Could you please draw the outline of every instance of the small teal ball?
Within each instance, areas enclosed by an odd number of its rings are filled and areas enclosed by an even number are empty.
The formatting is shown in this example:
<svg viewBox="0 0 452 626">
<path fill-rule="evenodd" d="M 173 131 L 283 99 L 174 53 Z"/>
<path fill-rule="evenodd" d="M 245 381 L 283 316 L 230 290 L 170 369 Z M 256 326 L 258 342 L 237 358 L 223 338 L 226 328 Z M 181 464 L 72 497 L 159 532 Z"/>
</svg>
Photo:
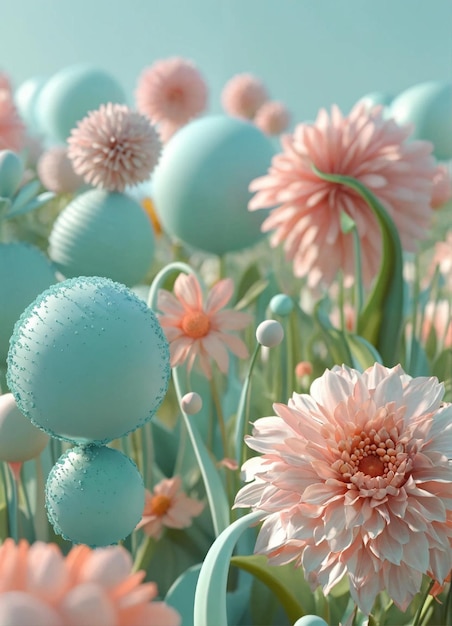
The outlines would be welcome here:
<svg viewBox="0 0 452 626">
<path fill-rule="evenodd" d="M 37 110 L 40 92 L 41 92 L 48 79 L 43 76 L 36 76 L 28 79 L 19 85 L 14 94 L 14 99 L 19 113 L 30 132 L 37 134 L 41 132 L 39 125 Z"/>
<path fill-rule="evenodd" d="M 270 309 L 273 313 L 284 317 L 290 314 L 294 307 L 294 303 L 291 297 L 285 294 L 278 294 L 273 296 L 269 304 Z"/>
<path fill-rule="evenodd" d="M 320 617 L 315 615 L 305 615 L 297 620 L 293 626 L 328 626 L 327 622 Z"/>
<path fill-rule="evenodd" d="M 84 544 L 94 547 L 106 546 L 119 542 L 131 533 L 140 520 L 144 509 L 145 490 L 142 477 L 132 460 L 117 450 L 104 446 L 72 447 L 60 457 L 50 472 L 46 484 L 45 494 L 48 516 L 56 533 L 77 544 Z"/>
<path fill-rule="evenodd" d="M 166 394 L 170 374 L 168 342 L 154 313 L 143 301 L 123 285 L 104 278 L 94 277 L 78 277 L 57 284 L 41 294 L 24 312 L 15 326 L 8 356 L 7 378 L 9 387 L 21 411 L 36 425 L 55 437 L 74 442 L 103 444 L 142 426 L 152 418 Z"/>
<path fill-rule="evenodd" d="M 0 367 L 5 367 L 9 346 L 9 342 L 16 322 L 26 307 L 43 291 L 56 282 L 55 268 L 44 254 L 38 248 L 22 242 L 0 243 Z"/>
<path fill-rule="evenodd" d="M 151 222 L 144 209 L 132 198 L 122 193 L 96 189 L 92 189 L 75 197 L 59 215 L 54 224 L 49 237 L 49 255 L 60 272 L 67 278 L 79 276 L 103 276 L 131 287 L 142 282 L 150 268 L 154 257 L 155 239 Z"/>
<path fill-rule="evenodd" d="M 24 172 L 24 166 L 20 156 L 9 150 L 0 150 L 0 197 L 4 197 L 11 198 L 17 190 L 21 182 Z"/>
<path fill-rule="evenodd" d="M 452 160 L 452 83 L 440 81 L 430 81 L 413 86 L 400 94 L 393 100 L 390 108 L 391 114 L 399 124 L 414 124 L 413 138 L 432 142 L 434 147 L 434 154 L 438 160 Z"/>
<path fill-rule="evenodd" d="M 247 188 L 253 179 L 266 174 L 275 151 L 272 141 L 252 124 L 235 118 L 223 116 L 208 116 L 192 122 L 177 132 L 167 144 L 153 177 L 153 197 L 156 209 L 164 230 L 171 236 L 194 248 L 219 255 L 252 246 L 263 237 L 261 225 L 267 215 L 266 211 L 249 212 L 247 207 L 252 195 Z"/>
<path fill-rule="evenodd" d="M 107 72 L 90 64 L 79 64 L 64 68 L 53 75 L 41 89 L 38 97 L 36 113 L 40 129 L 47 137 L 55 142 L 65 142 L 71 131 L 90 111 L 98 109 L 101 104 L 105 104 L 109 102 L 122 104 L 126 104 L 126 97 L 123 89 L 114 77 Z"/>
</svg>

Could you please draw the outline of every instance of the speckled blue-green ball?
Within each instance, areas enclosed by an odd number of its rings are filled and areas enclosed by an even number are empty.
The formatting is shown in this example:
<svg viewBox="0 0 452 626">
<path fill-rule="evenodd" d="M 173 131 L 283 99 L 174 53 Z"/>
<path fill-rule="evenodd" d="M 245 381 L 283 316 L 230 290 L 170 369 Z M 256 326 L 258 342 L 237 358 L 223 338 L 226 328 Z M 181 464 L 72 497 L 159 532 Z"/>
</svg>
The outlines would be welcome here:
<svg viewBox="0 0 452 626">
<path fill-rule="evenodd" d="M 273 296 L 269 303 L 270 309 L 273 313 L 281 316 L 285 316 L 289 315 L 292 311 L 294 307 L 294 303 L 291 297 L 285 294 L 278 294 Z"/>
<path fill-rule="evenodd" d="M 143 480 L 136 466 L 132 460 L 117 450 L 104 446 L 89 446 L 85 447 L 74 447 L 63 454 L 51 470 L 47 479 L 45 496 L 48 515 L 56 533 L 77 544 L 84 544 L 94 547 L 111 545 L 123 539 L 131 533 L 140 520 L 143 512 L 145 493 Z"/>
<path fill-rule="evenodd" d="M 156 316 L 147 304 L 123 285 L 101 277 L 78 277 L 57 284 L 42 293 L 23 313 L 15 327 L 9 349 L 7 378 L 9 387 L 21 411 L 36 425 L 55 437 L 78 443 L 106 443 L 144 425 L 154 414 L 166 394 L 170 373 L 168 343 Z"/>
</svg>

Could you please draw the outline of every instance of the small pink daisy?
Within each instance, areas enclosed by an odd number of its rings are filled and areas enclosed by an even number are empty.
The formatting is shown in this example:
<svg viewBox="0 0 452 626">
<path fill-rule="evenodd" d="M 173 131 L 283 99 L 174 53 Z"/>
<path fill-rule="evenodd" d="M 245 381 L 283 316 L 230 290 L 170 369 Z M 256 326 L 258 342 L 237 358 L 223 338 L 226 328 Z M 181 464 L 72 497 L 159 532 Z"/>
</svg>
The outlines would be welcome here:
<svg viewBox="0 0 452 626">
<path fill-rule="evenodd" d="M 310 394 L 294 394 L 287 404 L 274 404 L 275 416 L 258 419 L 254 424 L 253 434 L 246 439 L 247 446 L 261 454 L 248 460 L 243 467 L 248 484 L 237 493 L 235 506 L 261 511 L 264 521 L 258 536 L 255 551 L 268 556 L 270 564 L 281 565 L 294 561 L 296 566 L 302 566 L 313 589 L 320 585 L 326 595 L 346 575 L 349 580 L 351 596 L 364 614 L 369 614 L 380 591 L 385 590 L 403 612 L 421 588 L 423 576 L 430 575 L 440 586 L 449 574 L 452 560 L 452 503 L 450 486 L 452 481 L 452 404 L 442 404 L 444 386 L 435 378 L 411 378 L 399 366 L 389 368 L 376 364 L 362 373 L 345 366 L 329 369 L 311 385 Z"/>
<path fill-rule="evenodd" d="M 226 113 L 230 115 L 247 119 L 253 119 L 259 109 L 268 99 L 268 92 L 263 82 L 252 74 L 248 73 L 234 75 L 224 86 L 221 96 L 222 105 Z"/>
<path fill-rule="evenodd" d="M 175 57 L 167 59 L 160 60 L 144 70 L 139 79 L 135 95 L 137 108 L 141 113 L 147 116 L 155 123 L 165 123 L 173 128 L 179 128 L 192 119 L 198 116 L 206 109 L 208 96 L 207 86 L 200 72 L 193 63 L 183 58 Z"/>
<path fill-rule="evenodd" d="M 257 127 L 261 129 L 265 133 L 269 135 L 278 135 L 287 130 L 290 123 L 290 114 L 286 106 L 282 102 L 274 101 L 267 101 L 258 110 L 253 120 Z"/>
<path fill-rule="evenodd" d="M 37 163 L 37 172 L 42 183 L 45 188 L 56 193 L 71 193 L 76 191 L 84 184 L 83 178 L 74 172 L 73 165 L 67 154 L 68 150 L 66 146 L 53 146 L 41 154 Z"/>
<path fill-rule="evenodd" d="M 221 280 L 212 288 L 204 305 L 201 286 L 194 275 L 181 273 L 176 279 L 173 290 L 174 294 L 164 290 L 159 290 L 157 307 L 160 312 L 159 320 L 170 344 L 171 367 L 175 367 L 186 363 L 189 371 L 198 357 L 201 369 L 207 378 L 211 378 L 212 374 L 210 359 L 214 360 L 222 373 L 227 373 L 229 362 L 228 349 L 239 358 L 248 358 L 248 351 L 243 341 L 229 332 L 244 329 L 251 321 L 251 317 L 246 313 L 224 308 L 231 298 L 234 290 L 233 281 L 229 278 Z"/>
<path fill-rule="evenodd" d="M 68 156 L 72 163 L 74 171 L 89 184 L 112 191 L 123 191 L 126 186 L 132 186 L 148 179 L 160 156 L 161 144 L 157 131 L 151 124 L 148 118 L 130 109 L 124 105 L 108 103 L 91 112 L 78 123 L 68 139 Z"/>
<path fill-rule="evenodd" d="M 146 490 L 145 497 L 145 505 L 142 518 L 136 529 L 142 528 L 146 535 L 159 539 L 163 532 L 164 527 L 180 529 L 191 526 L 193 517 L 199 516 L 204 507 L 203 503 L 193 498 L 188 497 L 182 489 L 182 482 L 179 476 L 168 479 L 164 479 L 155 486 L 152 493 Z"/>
<path fill-rule="evenodd" d="M 393 219 L 405 250 L 414 251 L 418 240 L 423 238 L 430 224 L 432 210 L 430 205 L 435 164 L 431 155 L 432 144 L 422 141 L 408 141 L 411 128 L 398 126 L 395 121 L 383 118 L 382 107 L 375 107 L 368 111 L 364 104 L 357 104 L 345 118 L 337 107 L 333 105 L 330 116 L 324 109 L 320 111 L 315 123 L 299 124 L 291 135 L 282 135 L 283 152 L 273 158 L 268 174 L 253 181 L 249 189 L 257 194 L 249 202 L 249 210 L 272 208 L 261 229 L 273 232 L 270 241 L 273 246 L 283 245 L 288 260 L 292 260 L 294 273 L 298 277 L 306 277 L 310 286 L 315 287 L 320 283 L 331 284 L 340 268 L 350 284 L 354 279 L 354 257 L 352 236 L 341 231 L 341 213 L 345 212 L 355 221 L 361 244 L 362 272 L 365 283 L 369 285 L 379 269 L 382 248 L 380 231 L 376 219 L 364 200 L 355 192 L 347 187 L 324 181 L 312 171 L 313 164 L 322 172 L 346 175 L 355 178 L 365 185 L 377 196 Z"/>
<path fill-rule="evenodd" d="M 7 149 L 18 153 L 23 147 L 25 140 L 25 126 L 18 112 L 13 100 L 11 92 L 7 89 L 0 89 L 0 150 Z"/>
</svg>

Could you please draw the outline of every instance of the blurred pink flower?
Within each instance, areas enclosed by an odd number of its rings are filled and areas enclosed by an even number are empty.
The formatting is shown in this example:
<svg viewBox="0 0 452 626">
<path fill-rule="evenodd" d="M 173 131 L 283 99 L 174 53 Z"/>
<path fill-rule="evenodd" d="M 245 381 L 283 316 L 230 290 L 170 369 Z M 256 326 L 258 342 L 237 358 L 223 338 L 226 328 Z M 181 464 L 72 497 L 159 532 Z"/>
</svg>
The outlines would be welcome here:
<svg viewBox="0 0 452 626">
<path fill-rule="evenodd" d="M 452 187 L 450 174 L 446 166 L 439 164 L 436 169 L 433 180 L 433 185 L 431 203 L 432 209 L 440 208 L 452 198 Z"/>
<path fill-rule="evenodd" d="M 182 620 L 175 610 L 162 602 L 153 602 L 158 593 L 155 583 L 142 583 L 145 576 L 145 571 L 132 573 L 132 558 L 125 548 L 116 546 L 93 550 L 83 545 L 75 546 L 65 558 L 57 545 L 37 542 L 30 546 L 24 539 L 17 545 L 9 537 L 0 547 L 0 623 L 12 626 L 80 626 L 84 624 L 103 624 L 125 626 L 179 626 Z"/>
<path fill-rule="evenodd" d="M 147 180 L 158 161 L 161 151 L 161 144 L 157 131 L 146 117 L 130 109 L 124 105 L 108 103 L 107 105 L 101 105 L 99 109 L 91 112 L 78 123 L 68 139 L 68 156 L 71 161 L 75 172 L 84 178 L 86 183 L 112 191 L 123 191 L 125 187 Z"/>
<path fill-rule="evenodd" d="M 449 572 L 452 560 L 452 502 L 450 488 L 452 477 L 452 404 L 441 405 L 445 387 L 435 378 L 410 378 L 399 365 L 391 369 L 376 364 L 362 373 L 345 366 L 329 369 L 311 385 L 310 394 L 294 394 L 287 404 L 274 404 L 276 416 L 261 418 L 255 422 L 252 436 L 247 437 L 247 445 L 263 455 L 248 460 L 243 467 L 248 483 L 237 494 L 235 507 L 249 507 L 262 512 L 264 521 L 254 551 L 268 556 L 270 563 L 276 565 L 293 561 L 303 568 L 312 588 L 321 586 L 326 595 L 345 574 L 349 579 L 351 596 L 364 614 L 369 614 L 378 593 L 384 589 L 401 610 L 405 610 L 415 594 L 420 590 L 423 574 L 429 574 L 441 585 Z"/>
<path fill-rule="evenodd" d="M 269 135 L 279 135 L 287 129 L 290 123 L 290 114 L 286 106 L 282 102 L 272 101 L 267 101 L 258 110 L 253 120 L 257 127 L 261 129 L 265 133 Z"/>
<path fill-rule="evenodd" d="M 25 139 L 25 126 L 18 112 L 13 100 L 12 95 L 8 89 L 0 89 L 0 150 L 8 149 L 15 152 L 19 152 L 23 147 Z"/>
<path fill-rule="evenodd" d="M 222 372 L 227 374 L 229 362 L 228 349 L 239 358 L 247 358 L 248 352 L 243 340 L 228 332 L 244 329 L 252 320 L 248 314 L 224 308 L 233 295 L 233 281 L 229 278 L 221 280 L 212 287 L 204 306 L 201 287 L 195 275 L 180 273 L 174 284 L 173 294 L 165 290 L 160 290 L 158 297 L 159 320 L 170 344 L 171 367 L 186 363 L 189 371 L 198 357 L 200 366 L 206 377 L 211 378 L 212 374 L 210 359 L 212 357 Z"/>
<path fill-rule="evenodd" d="M 37 172 L 42 183 L 47 189 L 56 193 L 70 193 L 74 192 L 84 184 L 83 178 L 74 172 L 73 165 L 67 154 L 68 150 L 66 146 L 53 146 L 44 152 L 39 158 L 37 165 Z"/>
<path fill-rule="evenodd" d="M 139 78 L 135 95 L 137 108 L 141 113 L 147 116 L 155 123 L 164 123 L 174 129 L 182 126 L 192 119 L 198 116 L 206 109 L 208 96 L 207 86 L 200 72 L 193 63 L 185 59 L 176 57 L 157 61 L 151 66 L 145 69 Z"/>
<path fill-rule="evenodd" d="M 421 336 L 423 343 L 427 341 L 431 330 L 435 333 L 437 345 L 442 348 L 452 348 L 452 301 L 444 300 L 440 300 L 436 302 L 429 301 L 424 309 L 423 324 L 422 323 Z"/>
<path fill-rule="evenodd" d="M 434 246 L 434 252 L 432 260 L 431 274 L 433 274 L 438 265 L 439 270 L 451 290 L 452 288 L 452 229 L 446 235 L 445 241 L 436 242 Z"/>
<path fill-rule="evenodd" d="M 233 116 L 249 119 L 253 119 L 259 109 L 268 99 L 268 92 L 263 82 L 252 74 L 248 73 L 234 75 L 225 85 L 222 91 L 221 98 L 222 105 L 226 113 Z"/>
<path fill-rule="evenodd" d="M 435 165 L 431 156 L 432 144 L 422 141 L 407 141 L 411 128 L 398 126 L 395 121 L 384 119 L 381 106 L 367 110 L 365 105 L 358 103 L 345 118 L 337 107 L 333 105 L 330 117 L 324 109 L 320 111 L 315 123 L 298 124 L 293 134 L 282 136 L 283 153 L 274 157 L 268 174 L 253 181 L 249 189 L 257 193 L 249 203 L 249 210 L 274 207 L 262 225 L 262 231 L 274 231 L 270 241 L 273 246 L 283 244 L 288 259 L 293 261 L 294 274 L 298 277 L 307 277 L 309 286 L 315 287 L 320 283 L 331 284 L 338 270 L 342 268 L 350 284 L 354 274 L 354 258 L 352 234 L 343 234 L 340 224 L 341 211 L 347 213 L 356 223 L 361 243 L 363 277 L 367 286 L 378 271 L 382 250 L 380 233 L 376 218 L 363 199 L 352 190 L 343 186 L 323 181 L 311 170 L 314 164 L 320 171 L 354 177 L 369 188 L 381 201 L 397 225 L 403 248 L 413 252 L 417 241 L 425 236 L 432 213 L 430 203 Z"/>
<path fill-rule="evenodd" d="M 6 90 L 12 97 L 13 91 L 9 75 L 5 72 L 0 70 L 0 90 Z"/>
<path fill-rule="evenodd" d="M 179 475 L 169 479 L 165 479 L 159 482 L 154 488 L 152 494 L 146 489 L 145 500 L 145 505 L 142 518 L 136 529 L 142 528 L 146 535 L 159 539 L 161 537 L 164 527 L 180 529 L 191 526 L 193 517 L 199 516 L 204 507 L 203 503 L 193 498 L 188 497 L 182 489 L 182 482 Z"/>
</svg>

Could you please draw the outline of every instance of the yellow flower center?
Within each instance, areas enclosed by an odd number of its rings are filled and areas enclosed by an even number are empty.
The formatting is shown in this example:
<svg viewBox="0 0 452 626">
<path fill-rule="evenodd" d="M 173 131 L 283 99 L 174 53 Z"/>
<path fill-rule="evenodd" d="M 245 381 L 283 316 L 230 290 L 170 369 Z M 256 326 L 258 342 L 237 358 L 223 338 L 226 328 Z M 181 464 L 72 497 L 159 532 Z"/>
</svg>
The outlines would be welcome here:
<svg viewBox="0 0 452 626">
<path fill-rule="evenodd" d="M 151 514 L 159 517 L 164 515 L 170 507 L 171 503 L 171 499 L 168 496 L 160 494 L 152 496 L 151 503 Z"/>
<path fill-rule="evenodd" d="M 205 313 L 201 311 L 202 312 L 192 312 L 185 314 L 182 320 L 182 329 L 186 335 L 194 339 L 197 339 L 206 336 L 209 332 L 210 328 L 210 324 L 209 317 Z"/>
</svg>

